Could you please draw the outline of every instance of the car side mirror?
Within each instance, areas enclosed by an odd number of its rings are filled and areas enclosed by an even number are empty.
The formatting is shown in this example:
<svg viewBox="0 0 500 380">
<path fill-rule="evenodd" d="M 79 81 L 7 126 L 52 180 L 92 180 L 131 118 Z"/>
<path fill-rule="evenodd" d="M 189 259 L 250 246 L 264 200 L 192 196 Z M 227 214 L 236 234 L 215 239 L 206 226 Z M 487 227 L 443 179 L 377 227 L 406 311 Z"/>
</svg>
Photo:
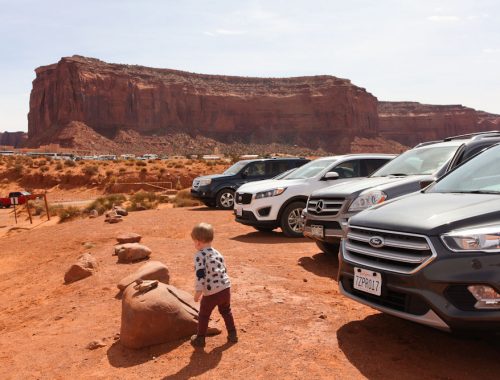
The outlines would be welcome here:
<svg viewBox="0 0 500 380">
<path fill-rule="evenodd" d="M 329 172 L 325 174 L 324 179 L 327 180 L 334 180 L 339 178 L 340 177 L 338 173 L 334 171 L 333 172 Z"/>
<path fill-rule="evenodd" d="M 432 180 L 422 180 L 421 182 L 420 180 L 419 186 L 420 184 L 420 189 L 422 190 L 427 187 L 431 184 L 435 182 Z"/>
</svg>

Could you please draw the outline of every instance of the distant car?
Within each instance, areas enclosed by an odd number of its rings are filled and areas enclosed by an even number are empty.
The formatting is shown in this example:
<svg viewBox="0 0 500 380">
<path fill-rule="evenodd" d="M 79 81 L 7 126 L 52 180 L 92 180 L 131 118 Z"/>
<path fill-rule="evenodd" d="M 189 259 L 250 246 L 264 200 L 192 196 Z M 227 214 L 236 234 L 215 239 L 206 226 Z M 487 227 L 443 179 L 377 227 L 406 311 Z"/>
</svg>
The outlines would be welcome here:
<svg viewBox="0 0 500 380">
<path fill-rule="evenodd" d="M 234 205 L 234 194 L 237 188 L 245 183 L 269 179 L 287 170 L 299 167 L 310 161 L 308 159 L 294 157 L 296 158 L 271 158 L 265 159 L 243 160 L 236 163 L 229 168 L 223 173 L 198 177 L 193 180 L 191 191 L 192 196 L 199 199 L 206 205 L 210 207 L 217 207 L 223 209 L 232 209 Z"/>
<path fill-rule="evenodd" d="M 8 196 L 4 198 L 0 198 L 0 207 L 4 208 L 8 208 L 11 207 L 12 203 L 11 198 L 17 198 L 17 204 L 20 205 L 25 204 L 28 200 L 33 199 L 35 199 L 35 195 L 34 197 L 31 193 L 24 191 L 19 191 L 15 192 L 10 192 Z"/>
</svg>

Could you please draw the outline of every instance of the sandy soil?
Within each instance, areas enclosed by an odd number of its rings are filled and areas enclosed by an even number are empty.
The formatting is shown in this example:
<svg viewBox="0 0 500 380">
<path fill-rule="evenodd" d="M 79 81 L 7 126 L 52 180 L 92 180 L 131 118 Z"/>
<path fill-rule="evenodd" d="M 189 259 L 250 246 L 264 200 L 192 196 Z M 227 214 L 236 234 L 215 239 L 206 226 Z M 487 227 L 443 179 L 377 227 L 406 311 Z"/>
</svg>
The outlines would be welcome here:
<svg viewBox="0 0 500 380">
<path fill-rule="evenodd" d="M 0 379 L 186 379 L 192 377 L 207 379 L 354 379 L 358 378 L 381 379 L 498 379 L 500 372 L 500 346 L 498 341 L 460 338 L 382 314 L 340 296 L 335 280 L 337 265 L 335 259 L 320 254 L 313 243 L 305 239 L 289 240 L 279 233 L 263 234 L 234 222 L 231 213 L 200 208 L 164 209 L 131 213 L 122 224 L 106 225 L 101 217 L 42 227 L 0 237 Z M 192 225 L 200 221 L 212 222 L 216 229 L 215 245 L 225 256 L 233 284 L 233 308 L 241 341 L 233 346 L 225 344 L 226 334 L 209 338 L 204 352 L 195 352 L 186 340 L 160 345 L 137 351 L 124 349 L 115 338 L 120 328 L 121 301 L 117 296 L 116 283 L 143 263 L 120 265 L 112 255 L 115 236 L 120 232 L 133 231 L 143 235 L 143 242 L 153 250 L 152 258 L 169 265 L 173 285 L 192 292 L 192 257 L 194 250 L 189 235 Z M 64 272 L 80 254 L 88 251 L 97 256 L 100 266 L 99 274 L 69 285 L 63 285 Z M 87 343 L 102 338 L 107 346 L 94 350 L 86 349 Z M 222 327 L 222 319 L 215 313 L 215 323 Z"/>
</svg>

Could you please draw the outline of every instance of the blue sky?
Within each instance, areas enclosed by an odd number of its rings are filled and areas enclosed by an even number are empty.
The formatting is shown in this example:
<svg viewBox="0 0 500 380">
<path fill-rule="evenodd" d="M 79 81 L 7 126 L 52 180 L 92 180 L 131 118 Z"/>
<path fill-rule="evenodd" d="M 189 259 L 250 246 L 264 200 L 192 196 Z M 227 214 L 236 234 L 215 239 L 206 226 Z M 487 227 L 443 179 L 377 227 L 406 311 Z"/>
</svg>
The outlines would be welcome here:
<svg viewBox="0 0 500 380">
<path fill-rule="evenodd" d="M 65 0 L 0 0 L 0 131 L 27 130 L 27 117 L 31 85 L 36 67 L 57 62 L 61 57 L 76 54 L 98 58 L 104 61 L 176 69 L 201 73 L 250 76 L 279 77 L 327 74 L 350 79 L 354 84 L 365 88 L 380 100 L 417 101 L 430 104 L 460 104 L 500 115 L 500 2 L 493 0 L 398 0 L 308 0 L 227 1 L 161 0 Z"/>
</svg>

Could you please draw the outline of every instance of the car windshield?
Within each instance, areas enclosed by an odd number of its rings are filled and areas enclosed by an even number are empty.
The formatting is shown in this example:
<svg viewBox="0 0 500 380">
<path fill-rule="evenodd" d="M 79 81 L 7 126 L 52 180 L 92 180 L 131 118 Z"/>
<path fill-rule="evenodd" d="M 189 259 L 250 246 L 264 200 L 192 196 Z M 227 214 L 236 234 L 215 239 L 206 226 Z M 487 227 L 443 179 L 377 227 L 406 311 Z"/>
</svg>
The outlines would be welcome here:
<svg viewBox="0 0 500 380">
<path fill-rule="evenodd" d="M 336 160 L 334 159 L 327 159 L 321 160 L 315 160 L 308 163 L 298 168 L 294 171 L 286 176 L 283 180 L 302 179 L 311 178 L 315 176 L 326 168 L 332 165 Z"/>
<path fill-rule="evenodd" d="M 248 162 L 242 161 L 241 161 L 234 164 L 223 172 L 224 175 L 234 175 L 238 173 L 244 167 L 248 164 Z"/>
<path fill-rule="evenodd" d="M 272 178 L 273 179 L 277 180 L 279 179 L 283 179 L 287 176 L 292 172 L 296 170 L 298 168 L 293 168 L 279 174 Z"/>
<path fill-rule="evenodd" d="M 410 150 L 398 156 L 370 176 L 373 177 L 401 176 L 416 175 L 434 174 L 446 163 L 450 160 L 458 148 L 458 146 L 454 145 L 436 147 L 431 145 L 426 147 L 418 148 Z"/>
<path fill-rule="evenodd" d="M 500 194 L 500 165 L 498 165 L 500 157 L 500 144 L 493 148 L 489 149 L 462 165 L 429 188 L 426 192 L 439 193 L 485 193 Z"/>
</svg>

